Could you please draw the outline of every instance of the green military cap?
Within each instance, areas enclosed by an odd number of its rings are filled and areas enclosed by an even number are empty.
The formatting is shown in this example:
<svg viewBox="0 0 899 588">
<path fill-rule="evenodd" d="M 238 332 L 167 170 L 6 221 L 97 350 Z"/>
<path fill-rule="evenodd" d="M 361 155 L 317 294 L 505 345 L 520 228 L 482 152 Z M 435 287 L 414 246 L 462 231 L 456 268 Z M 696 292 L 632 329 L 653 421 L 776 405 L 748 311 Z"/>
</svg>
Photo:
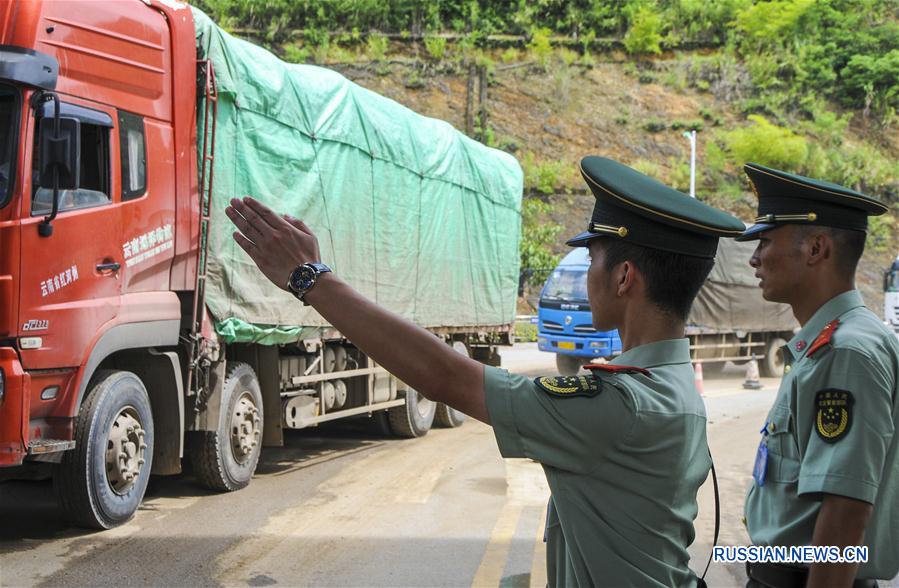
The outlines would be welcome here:
<svg viewBox="0 0 899 588">
<path fill-rule="evenodd" d="M 863 231 L 867 230 L 867 216 L 880 215 L 887 211 L 887 206 L 871 197 L 839 185 L 770 168 L 754 163 L 746 163 L 744 170 L 758 199 L 758 215 L 753 226 L 746 230 L 737 240 L 746 241 L 757 239 L 762 232 L 783 224 L 815 225 Z"/>
<path fill-rule="evenodd" d="M 741 221 L 731 215 L 702 203 L 627 166 L 607 158 L 588 156 L 581 161 L 580 170 L 596 199 L 590 225 L 586 231 L 567 241 L 570 246 L 586 246 L 590 240 L 600 237 L 609 237 L 646 247 L 700 258 L 715 258 L 719 237 L 734 237 L 742 233 L 745 227 Z"/>
</svg>

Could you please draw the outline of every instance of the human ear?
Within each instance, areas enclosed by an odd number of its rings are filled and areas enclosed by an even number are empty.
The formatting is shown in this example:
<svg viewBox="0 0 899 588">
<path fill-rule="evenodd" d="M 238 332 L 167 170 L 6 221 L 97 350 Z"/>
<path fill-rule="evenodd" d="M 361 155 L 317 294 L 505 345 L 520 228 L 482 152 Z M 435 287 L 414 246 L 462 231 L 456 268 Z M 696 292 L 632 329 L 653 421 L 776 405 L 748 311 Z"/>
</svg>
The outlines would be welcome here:
<svg viewBox="0 0 899 588">
<path fill-rule="evenodd" d="M 808 238 L 808 254 L 807 259 L 809 265 L 815 265 L 831 257 L 832 242 L 828 235 L 821 233 L 815 233 Z"/>
<path fill-rule="evenodd" d="M 633 286 L 635 278 L 635 266 L 629 261 L 624 261 L 616 268 L 617 294 L 618 296 L 622 296 L 629 292 Z"/>
</svg>

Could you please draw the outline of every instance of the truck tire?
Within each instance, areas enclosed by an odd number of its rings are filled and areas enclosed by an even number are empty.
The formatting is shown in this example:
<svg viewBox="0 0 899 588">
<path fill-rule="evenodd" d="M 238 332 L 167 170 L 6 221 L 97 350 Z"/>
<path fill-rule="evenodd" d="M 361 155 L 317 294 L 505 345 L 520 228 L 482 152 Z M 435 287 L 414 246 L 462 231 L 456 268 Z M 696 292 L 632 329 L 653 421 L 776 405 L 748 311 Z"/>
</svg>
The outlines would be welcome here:
<svg viewBox="0 0 899 588">
<path fill-rule="evenodd" d="M 556 354 L 556 363 L 559 374 L 563 376 L 571 376 L 576 375 L 579 371 L 581 366 L 589 362 L 579 357 L 558 353 L 560 354 Z"/>
<path fill-rule="evenodd" d="M 464 422 L 466 418 L 465 414 L 443 403 L 437 403 L 434 424 L 439 427 L 448 428 L 455 428 L 461 426 Z M 470 353 L 467 345 L 461 341 L 454 341 L 451 345 L 454 351 L 466 357 L 470 357 Z"/>
<path fill-rule="evenodd" d="M 390 427 L 394 435 L 406 438 L 416 438 L 427 434 L 433 423 L 436 411 L 436 403 L 426 398 L 413 389 L 409 388 L 404 392 L 406 401 L 404 405 L 387 409 Z"/>
<path fill-rule="evenodd" d="M 66 518 L 75 525 L 96 529 L 108 529 L 122 524 L 131 519 L 142 501 L 149 480 L 152 463 L 154 432 L 151 408 L 145 387 L 137 375 L 126 371 L 104 370 L 96 372 L 75 421 L 75 449 L 65 452 L 60 464 L 54 468 L 53 485 L 61 508 Z"/>
<path fill-rule="evenodd" d="M 765 356 L 759 363 L 760 375 L 764 377 L 782 377 L 784 374 L 784 368 L 785 364 L 781 348 L 787 344 L 786 340 L 780 337 L 775 336 L 768 340 L 765 349 Z"/>
<path fill-rule="evenodd" d="M 248 485 L 258 464 L 262 441 L 263 405 L 261 391 L 256 374 L 248 364 L 240 362 L 229 363 L 222 388 L 221 406 L 224 412 L 221 416 L 217 431 L 205 431 L 196 433 L 189 438 L 188 451 L 195 475 L 202 486 L 212 490 L 227 492 L 238 490 Z"/>
</svg>

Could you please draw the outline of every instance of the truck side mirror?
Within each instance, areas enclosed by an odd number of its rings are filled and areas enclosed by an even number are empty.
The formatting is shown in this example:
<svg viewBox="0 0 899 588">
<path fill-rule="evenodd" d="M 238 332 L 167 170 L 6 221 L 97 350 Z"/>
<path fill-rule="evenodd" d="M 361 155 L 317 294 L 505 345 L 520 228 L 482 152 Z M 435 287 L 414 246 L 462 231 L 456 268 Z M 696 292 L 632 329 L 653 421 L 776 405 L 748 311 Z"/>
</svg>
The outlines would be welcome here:
<svg viewBox="0 0 899 588">
<path fill-rule="evenodd" d="M 55 126 L 56 120 L 46 117 L 41 119 L 39 129 L 40 168 L 39 179 L 41 187 L 52 188 L 57 187 L 62 190 L 76 189 L 79 185 L 80 163 L 80 120 L 69 117 L 58 117 L 58 135 Z M 54 185 L 54 171 L 59 184 Z"/>
</svg>

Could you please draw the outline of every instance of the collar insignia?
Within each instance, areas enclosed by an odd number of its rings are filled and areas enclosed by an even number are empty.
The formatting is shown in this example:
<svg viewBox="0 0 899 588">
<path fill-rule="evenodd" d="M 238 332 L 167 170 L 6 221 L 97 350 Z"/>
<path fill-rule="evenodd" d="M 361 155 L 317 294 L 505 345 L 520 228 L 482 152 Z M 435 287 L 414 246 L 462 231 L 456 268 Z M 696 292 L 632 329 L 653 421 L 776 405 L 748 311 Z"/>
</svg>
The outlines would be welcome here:
<svg viewBox="0 0 899 588">
<path fill-rule="evenodd" d="M 795 346 L 796 350 L 800 352 L 804 350 L 808 343 L 804 340 L 800 340 L 796 342 Z"/>
<path fill-rule="evenodd" d="M 852 406 L 854 402 L 853 395 L 848 391 L 832 389 L 826 389 L 818 392 L 815 397 L 815 429 L 819 437 L 825 442 L 834 443 L 843 438 L 850 429 L 852 421 Z"/>
<path fill-rule="evenodd" d="M 593 397 L 599 394 L 602 390 L 602 386 L 601 381 L 593 377 L 581 376 L 562 376 L 558 377 L 541 377 L 534 380 L 535 385 L 549 395 L 564 398 L 579 396 Z"/>
<path fill-rule="evenodd" d="M 836 319 L 828 324 L 818 335 L 811 345 L 805 357 L 810 357 L 819 349 L 830 343 L 833 334 L 839 325 L 840 323 L 839 319 Z"/>
</svg>

